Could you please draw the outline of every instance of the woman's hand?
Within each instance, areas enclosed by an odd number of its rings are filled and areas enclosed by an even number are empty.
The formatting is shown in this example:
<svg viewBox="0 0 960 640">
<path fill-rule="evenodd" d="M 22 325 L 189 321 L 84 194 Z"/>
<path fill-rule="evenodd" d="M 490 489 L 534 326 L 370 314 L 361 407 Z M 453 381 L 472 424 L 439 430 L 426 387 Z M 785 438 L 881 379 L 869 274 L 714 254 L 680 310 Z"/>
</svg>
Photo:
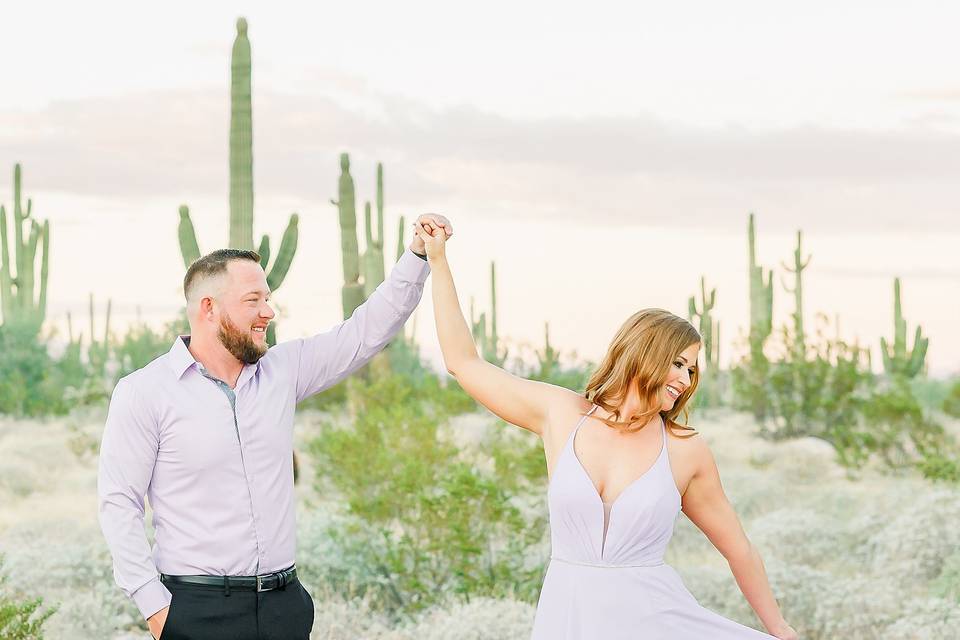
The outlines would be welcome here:
<svg viewBox="0 0 960 640">
<path fill-rule="evenodd" d="M 413 224 L 415 234 L 410 246 L 410 250 L 422 255 L 426 253 L 424 238 L 431 236 L 437 228 L 443 229 L 446 240 L 453 236 L 453 227 L 449 220 L 444 216 L 437 214 L 421 214 Z M 422 238 L 419 227 L 422 225 L 428 229 L 430 233 L 422 233 Z"/>
<path fill-rule="evenodd" d="M 779 640 L 799 640 L 799 637 L 796 631 L 789 625 L 784 622 L 782 626 L 770 632 Z"/>
<path fill-rule="evenodd" d="M 415 233 L 418 239 L 422 241 L 429 261 L 445 258 L 445 243 L 449 236 L 446 227 L 441 225 L 429 216 L 425 215 L 420 217 L 415 223 Z"/>
</svg>

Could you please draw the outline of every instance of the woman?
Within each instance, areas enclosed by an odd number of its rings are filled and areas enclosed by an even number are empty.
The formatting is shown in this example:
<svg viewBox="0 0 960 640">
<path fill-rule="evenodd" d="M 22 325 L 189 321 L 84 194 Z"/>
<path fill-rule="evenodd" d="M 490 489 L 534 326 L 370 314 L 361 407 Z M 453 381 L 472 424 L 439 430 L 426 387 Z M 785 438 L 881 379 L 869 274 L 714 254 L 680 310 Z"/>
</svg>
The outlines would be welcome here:
<svg viewBox="0 0 960 640">
<path fill-rule="evenodd" d="M 432 292 L 437 331 L 446 367 L 467 393 L 504 420 L 538 434 L 543 441 L 549 477 L 548 492 L 552 553 L 536 612 L 532 640 L 695 640 L 797 639 L 797 634 L 783 619 L 768 583 L 760 556 L 748 540 L 721 487 L 716 465 L 707 445 L 695 431 L 674 421 L 696 389 L 699 333 L 683 319 L 657 308 L 636 313 L 623 324 L 582 396 L 562 387 L 519 378 L 480 358 L 460 307 L 445 251 L 446 232 L 429 224 L 415 226 L 424 241 L 432 273 Z M 727 559 L 743 593 L 772 636 L 736 623 L 700 606 L 663 557 L 681 508 Z"/>
</svg>

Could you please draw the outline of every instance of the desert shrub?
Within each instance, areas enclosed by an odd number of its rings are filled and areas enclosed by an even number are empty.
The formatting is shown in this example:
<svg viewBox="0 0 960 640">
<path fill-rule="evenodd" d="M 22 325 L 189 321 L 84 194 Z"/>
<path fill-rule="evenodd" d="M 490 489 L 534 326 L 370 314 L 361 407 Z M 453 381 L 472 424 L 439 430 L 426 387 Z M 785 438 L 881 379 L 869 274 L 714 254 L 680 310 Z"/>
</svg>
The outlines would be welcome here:
<svg viewBox="0 0 960 640">
<path fill-rule="evenodd" d="M 11 531 L 4 532 L 3 544 L 11 550 L 8 559 L 11 575 L 15 575 L 57 607 L 56 613 L 45 624 L 45 633 L 51 638 L 110 638 L 120 629 L 144 629 L 145 624 L 135 607 L 114 582 L 111 557 L 100 532 L 94 528 L 83 527 L 46 520 L 43 526 L 18 527 Z M 54 532 L 59 526 L 71 527 L 69 540 Z"/>
<path fill-rule="evenodd" d="M 915 392 L 917 388 L 929 390 L 930 385 L 917 387 L 917 383 L 900 377 L 878 377 L 871 373 L 861 347 L 826 337 L 823 327 L 819 328 L 814 339 L 807 341 L 805 358 L 799 359 L 790 330 L 784 326 L 779 333 L 778 359 L 764 364 L 767 375 L 760 379 L 752 372 L 749 360 L 743 361 L 732 370 L 735 406 L 746 409 L 758 405 L 757 396 L 761 396 L 768 411 L 765 419 L 759 422 L 759 435 L 772 440 L 792 439 L 813 436 L 830 442 L 835 448 L 839 462 L 850 469 L 860 468 L 876 457 L 890 468 L 915 467 L 928 478 L 954 482 L 960 480 L 960 461 L 956 442 L 924 409 Z"/>
<path fill-rule="evenodd" d="M 956 550 L 944 560 L 937 578 L 931 583 L 930 587 L 931 595 L 941 598 L 954 601 L 960 606 L 960 549 Z"/>
<path fill-rule="evenodd" d="M 56 362 L 49 354 L 45 345 L 33 329 L 17 325 L 6 324 L 0 326 L 0 396 L 0 413 L 27 416 L 66 413 L 67 407 L 60 385 L 61 379 L 56 367 Z"/>
<path fill-rule="evenodd" d="M 0 554 L 0 638 L 7 640 L 42 640 L 44 636 L 42 628 L 47 619 L 55 613 L 55 609 L 44 609 L 42 598 L 27 598 L 12 589 L 8 578 L 3 571 L 4 558 Z"/>
<path fill-rule="evenodd" d="M 539 586 L 540 565 L 525 563 L 524 548 L 543 533 L 544 521 L 527 522 L 512 501 L 512 496 L 494 477 L 459 459 L 459 450 L 440 432 L 459 401 L 443 399 L 444 394 L 424 393 L 424 385 L 414 385 L 402 376 L 392 375 L 355 387 L 354 423 L 343 429 L 327 422 L 309 448 L 327 474 L 317 479 L 321 492 L 332 485 L 346 501 L 348 518 L 327 532 L 351 566 L 360 567 L 340 576 L 382 609 L 405 616 L 451 597 L 467 600 L 477 596 L 499 597 L 516 594 L 523 599 L 533 599 Z"/>
<path fill-rule="evenodd" d="M 407 338 L 398 336 L 384 351 L 384 357 L 380 368 L 369 364 L 357 372 L 352 377 L 306 399 L 297 405 L 299 409 L 309 409 L 328 412 L 346 409 L 351 399 L 352 389 L 360 378 L 367 383 L 385 375 L 396 376 L 404 380 L 417 394 L 431 394 L 433 403 L 442 405 L 449 415 L 474 411 L 477 407 L 476 403 L 452 380 L 443 381 L 434 371 L 422 363 L 418 346 Z"/>
<path fill-rule="evenodd" d="M 116 361 L 118 367 L 113 382 L 134 371 L 143 367 L 156 358 L 169 350 L 176 334 L 175 329 L 175 323 L 170 323 L 162 331 L 156 331 L 144 322 L 137 322 L 132 325 L 114 347 L 112 356 Z"/>
<path fill-rule="evenodd" d="M 949 388 L 941 404 L 942 410 L 949 415 L 955 417 L 960 418 L 960 379 L 957 379 Z"/>
<path fill-rule="evenodd" d="M 814 337 L 805 341 L 803 358 L 798 355 L 793 334 L 786 326 L 779 332 L 778 358 L 769 363 L 765 384 L 750 392 L 767 394 L 771 418 L 763 423 L 764 434 L 774 440 L 797 437 L 826 435 L 835 424 L 850 424 L 855 422 L 874 383 L 874 377 L 860 348 L 840 340 L 826 337 L 821 315 L 821 324 Z"/>
<path fill-rule="evenodd" d="M 543 443 L 540 438 L 519 429 L 499 419 L 486 442 L 485 451 L 493 460 L 494 473 L 503 486 L 512 491 L 524 491 L 539 490 L 546 486 L 547 474 Z"/>
</svg>

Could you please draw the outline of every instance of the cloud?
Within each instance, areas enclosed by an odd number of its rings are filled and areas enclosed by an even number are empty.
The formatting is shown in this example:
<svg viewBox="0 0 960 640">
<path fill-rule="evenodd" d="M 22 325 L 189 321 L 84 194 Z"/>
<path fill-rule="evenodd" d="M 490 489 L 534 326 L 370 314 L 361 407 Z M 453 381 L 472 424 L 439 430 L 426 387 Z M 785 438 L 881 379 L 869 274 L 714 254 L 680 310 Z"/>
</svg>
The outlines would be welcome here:
<svg viewBox="0 0 960 640">
<path fill-rule="evenodd" d="M 843 231 L 912 229 L 960 232 L 960 187 L 955 174 L 960 162 L 960 135 L 918 127 L 878 131 L 829 129 L 812 125 L 762 132 L 741 127 L 697 128 L 663 121 L 649 116 L 519 119 L 464 107 L 439 109 L 395 96 L 376 94 L 356 78 L 338 77 L 338 96 L 255 91 L 254 114 L 255 183 L 258 193 L 292 196 L 324 206 L 335 193 L 340 151 L 350 151 L 362 198 L 368 196 L 376 161 L 385 162 L 390 202 L 405 208 L 438 206 L 465 208 L 487 216 L 521 215 L 549 220 L 587 220 L 623 225 L 666 224 L 692 227 L 741 229 L 746 211 L 758 211 L 766 230 L 795 229 Z M 36 111 L 0 111 L 0 166 L 24 163 L 28 191 L 54 190 L 102 197 L 167 198 L 179 202 L 194 197 L 227 195 L 229 98 L 223 90 L 184 89 L 56 102 Z M 318 82 L 332 73 L 317 69 Z"/>
</svg>

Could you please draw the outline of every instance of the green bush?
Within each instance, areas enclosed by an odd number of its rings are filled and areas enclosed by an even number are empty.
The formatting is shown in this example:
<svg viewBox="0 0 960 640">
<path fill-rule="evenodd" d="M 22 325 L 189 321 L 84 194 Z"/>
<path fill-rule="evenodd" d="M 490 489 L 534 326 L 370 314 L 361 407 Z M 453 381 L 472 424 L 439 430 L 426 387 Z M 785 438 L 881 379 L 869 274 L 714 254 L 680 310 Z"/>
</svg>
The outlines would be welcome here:
<svg viewBox="0 0 960 640">
<path fill-rule="evenodd" d="M 390 375 L 366 384 L 360 381 L 351 388 L 355 420 L 347 429 L 327 424 L 309 447 L 326 475 L 317 479 L 321 494 L 333 488 L 345 499 L 352 519 L 330 534 L 345 555 L 362 568 L 353 572 L 351 590 L 358 591 L 384 610 L 402 617 L 452 597 L 467 600 L 472 597 L 517 595 L 529 600 L 536 598 L 541 566 L 527 566 L 523 560 L 525 547 L 542 536 L 545 521 L 528 522 L 513 503 L 512 496 L 498 479 L 467 464 L 454 444 L 440 432 L 452 412 L 464 405 L 455 391 L 438 386 L 435 376 L 426 376 L 416 385 L 404 376 Z M 357 575 L 366 576 L 356 585 Z M 336 583 L 336 575 L 326 578 Z"/>
<path fill-rule="evenodd" d="M 817 331 L 815 339 L 807 339 L 805 359 L 796 359 L 792 336 L 788 328 L 781 328 L 779 345 L 780 359 L 766 363 L 767 374 L 760 379 L 751 370 L 746 360 L 732 370 L 735 404 L 739 408 L 748 408 L 763 404 L 770 411 L 760 423 L 760 435 L 775 440 L 812 436 L 824 439 L 834 446 L 840 463 L 851 468 L 861 467 L 873 458 L 879 458 L 890 468 L 915 467 L 930 479 L 956 482 L 960 473 L 956 444 L 947 432 L 927 414 L 917 395 L 917 388 L 928 395 L 936 390 L 929 383 L 924 386 L 901 377 L 877 377 L 871 372 L 860 348 L 837 339 L 826 338 L 822 329 Z"/>
<path fill-rule="evenodd" d="M 54 360 L 50 357 L 46 347 L 37 336 L 35 331 L 28 328 L 6 324 L 0 326 L 0 352 L 2 359 L 0 370 L 0 413 L 27 416 L 65 413 L 67 409 L 60 384 L 61 380 Z"/>
<path fill-rule="evenodd" d="M 165 326 L 163 331 L 158 332 L 153 330 L 150 326 L 142 322 L 134 323 L 120 341 L 114 346 L 112 357 L 118 365 L 118 370 L 113 377 L 115 381 L 132 372 L 143 367 L 156 358 L 169 350 L 177 334 L 176 329 L 177 322 L 175 321 Z"/>
<path fill-rule="evenodd" d="M 960 379 L 957 379 L 951 386 L 948 392 L 942 402 L 942 410 L 949 415 L 955 417 L 960 418 Z"/>
<path fill-rule="evenodd" d="M 2 572 L 3 558 L 0 554 L 0 637 L 4 640 L 43 640 L 43 634 L 42 627 L 46 620 L 55 613 L 55 609 L 42 610 L 42 599 L 25 599 L 19 594 L 10 590 L 8 578 Z"/>
</svg>

